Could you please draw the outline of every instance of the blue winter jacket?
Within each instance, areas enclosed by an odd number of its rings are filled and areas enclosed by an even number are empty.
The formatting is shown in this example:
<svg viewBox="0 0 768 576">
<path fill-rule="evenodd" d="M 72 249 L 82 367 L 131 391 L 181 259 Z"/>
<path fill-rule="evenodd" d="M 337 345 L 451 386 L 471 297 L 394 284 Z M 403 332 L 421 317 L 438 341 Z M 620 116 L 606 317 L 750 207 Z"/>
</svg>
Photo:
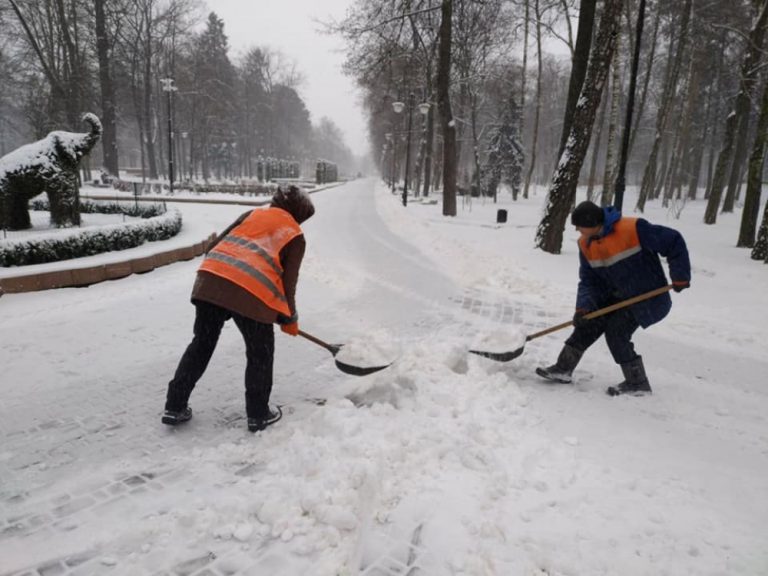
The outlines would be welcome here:
<svg viewBox="0 0 768 576">
<path fill-rule="evenodd" d="M 600 234 L 587 240 L 579 239 L 580 267 L 576 309 L 592 311 L 661 287 L 668 284 L 659 256 L 664 256 L 667 260 L 672 281 L 676 284 L 688 284 L 692 278 L 688 251 L 682 235 L 674 229 L 659 225 L 654 225 L 641 218 L 624 218 L 614 207 L 604 207 L 605 220 Z M 645 328 L 663 319 L 672 307 L 669 292 L 634 305 L 630 309 L 639 325 Z"/>
</svg>

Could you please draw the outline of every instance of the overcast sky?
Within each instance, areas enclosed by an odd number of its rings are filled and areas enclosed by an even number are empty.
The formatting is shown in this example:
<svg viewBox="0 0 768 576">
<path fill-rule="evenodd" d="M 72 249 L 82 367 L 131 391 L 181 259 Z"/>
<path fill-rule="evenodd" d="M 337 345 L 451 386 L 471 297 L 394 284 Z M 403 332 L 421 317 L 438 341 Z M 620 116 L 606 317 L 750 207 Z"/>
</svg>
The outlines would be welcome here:
<svg viewBox="0 0 768 576">
<path fill-rule="evenodd" d="M 347 143 L 356 155 L 367 153 L 367 138 L 362 108 L 358 105 L 359 97 L 352 80 L 342 74 L 341 67 L 344 60 L 343 44 L 340 39 L 322 34 L 317 20 L 327 21 L 331 17 L 340 20 L 355 0 L 269 0 L 265 1 L 243 0 L 206 0 L 208 7 L 224 21 L 231 48 L 229 57 L 234 58 L 251 46 L 265 46 L 279 51 L 296 62 L 298 69 L 307 81 L 298 89 L 311 114 L 313 123 L 317 123 L 323 116 L 330 117 L 344 133 Z"/>
</svg>

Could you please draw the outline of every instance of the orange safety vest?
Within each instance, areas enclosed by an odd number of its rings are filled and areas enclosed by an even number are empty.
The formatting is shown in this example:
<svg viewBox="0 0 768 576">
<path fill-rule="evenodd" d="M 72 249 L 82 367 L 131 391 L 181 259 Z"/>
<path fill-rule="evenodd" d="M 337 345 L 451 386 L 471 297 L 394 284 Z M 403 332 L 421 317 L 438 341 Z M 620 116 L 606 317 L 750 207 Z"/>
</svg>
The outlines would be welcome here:
<svg viewBox="0 0 768 576">
<path fill-rule="evenodd" d="M 637 218 L 622 218 L 614 224 L 613 232 L 602 238 L 596 240 L 586 241 L 581 237 L 578 242 L 582 253 L 592 268 L 603 268 L 612 266 L 625 259 L 640 253 L 642 249 L 637 230 Z"/>
<path fill-rule="evenodd" d="M 209 252 L 201 265 L 200 270 L 220 276 L 242 287 L 272 309 L 287 316 L 292 315 L 286 299 L 282 276 L 283 270 L 279 256 L 283 247 L 296 237 L 302 234 L 301 229 L 292 216 L 283 209 L 273 207 L 263 210 L 254 210 Z"/>
</svg>

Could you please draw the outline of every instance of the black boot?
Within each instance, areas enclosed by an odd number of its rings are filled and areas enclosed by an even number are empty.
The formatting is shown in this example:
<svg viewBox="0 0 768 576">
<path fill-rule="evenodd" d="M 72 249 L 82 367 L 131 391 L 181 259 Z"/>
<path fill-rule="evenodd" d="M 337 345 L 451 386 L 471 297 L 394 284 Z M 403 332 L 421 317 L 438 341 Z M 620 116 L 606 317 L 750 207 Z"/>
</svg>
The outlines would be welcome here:
<svg viewBox="0 0 768 576">
<path fill-rule="evenodd" d="M 179 411 L 165 410 L 164 414 L 161 420 L 163 424 L 174 426 L 189 421 L 192 417 L 192 409 L 188 406 Z"/>
<path fill-rule="evenodd" d="M 567 344 L 566 344 L 561 351 L 555 364 L 548 367 L 542 367 L 536 368 L 536 373 L 540 376 L 553 382 L 567 384 L 572 383 L 572 373 L 582 357 L 583 352 Z"/>
<path fill-rule="evenodd" d="M 623 382 L 614 387 L 614 386 L 609 387 L 606 391 L 609 396 L 616 396 L 626 394 L 637 396 L 641 396 L 651 394 L 652 390 L 648 381 L 641 356 L 637 356 L 634 360 L 620 365 L 625 378 Z"/>
<path fill-rule="evenodd" d="M 268 426 L 280 420 L 282 416 L 282 411 L 280 407 L 276 405 L 268 406 L 267 412 L 264 416 L 258 417 L 248 417 L 247 420 L 248 430 L 251 432 L 255 432 L 263 430 Z"/>
</svg>

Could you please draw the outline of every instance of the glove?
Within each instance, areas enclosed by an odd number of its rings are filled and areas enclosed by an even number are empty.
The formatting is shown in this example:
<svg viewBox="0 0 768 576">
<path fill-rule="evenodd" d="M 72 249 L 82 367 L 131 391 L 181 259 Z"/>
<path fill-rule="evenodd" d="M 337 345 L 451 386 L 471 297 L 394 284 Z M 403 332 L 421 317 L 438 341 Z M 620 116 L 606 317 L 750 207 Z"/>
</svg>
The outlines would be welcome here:
<svg viewBox="0 0 768 576">
<path fill-rule="evenodd" d="M 673 282 L 673 290 L 677 293 L 681 292 L 686 289 L 690 287 L 690 283 L 685 281 L 683 282 Z"/>
<path fill-rule="evenodd" d="M 572 320 L 574 327 L 579 328 L 584 327 L 590 320 L 584 317 L 588 312 L 588 311 L 581 309 L 577 309 L 574 315 Z"/>
<path fill-rule="evenodd" d="M 298 314 L 296 313 L 289 317 L 284 315 L 285 314 L 277 313 L 276 323 L 280 325 L 284 325 L 294 323 L 298 321 Z"/>
<path fill-rule="evenodd" d="M 289 335 L 293 336 L 297 336 L 299 333 L 299 326 L 298 322 L 291 322 L 293 323 L 283 324 L 280 325 L 281 331 Z"/>
</svg>

